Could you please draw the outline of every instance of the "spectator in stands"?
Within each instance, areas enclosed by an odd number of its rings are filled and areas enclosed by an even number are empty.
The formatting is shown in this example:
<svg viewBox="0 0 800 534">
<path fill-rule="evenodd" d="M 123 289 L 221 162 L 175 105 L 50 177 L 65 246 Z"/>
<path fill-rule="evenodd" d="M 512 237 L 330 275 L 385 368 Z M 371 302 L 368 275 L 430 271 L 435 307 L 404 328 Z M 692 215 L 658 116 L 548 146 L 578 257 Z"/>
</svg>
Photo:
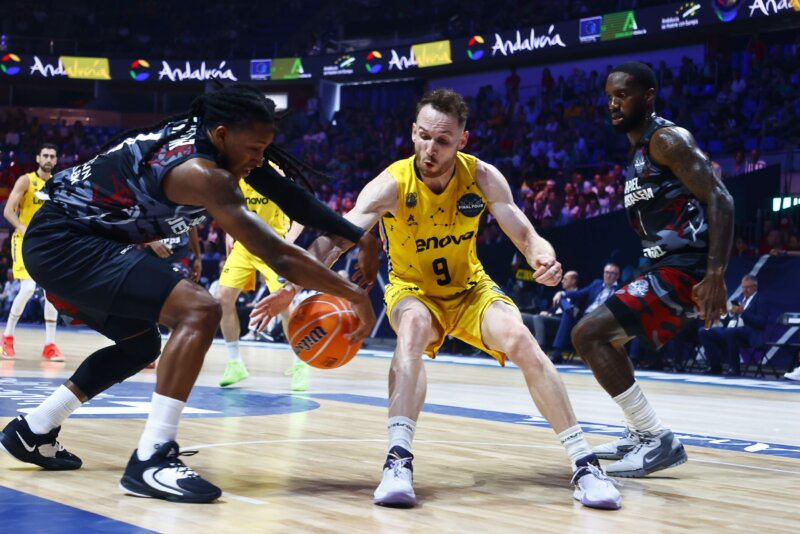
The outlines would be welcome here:
<svg viewBox="0 0 800 534">
<path fill-rule="evenodd" d="M 734 242 L 733 250 L 731 256 L 754 256 L 756 252 L 753 247 L 748 244 L 742 236 L 737 236 Z"/>
<path fill-rule="evenodd" d="M 566 291 L 559 291 L 553 298 L 553 307 L 559 306 L 562 298 L 569 298 L 572 306 L 577 306 L 579 312 L 562 314 L 550 356 L 551 361 L 558 363 L 563 361 L 563 353 L 570 348 L 571 344 L 570 338 L 572 329 L 579 319 L 605 302 L 617 288 L 621 269 L 615 264 L 609 263 L 604 266 L 603 278 L 595 280 L 582 289 Z"/>
<path fill-rule="evenodd" d="M 769 254 L 776 250 L 779 251 L 785 249 L 781 237 L 780 230 L 773 228 L 768 231 L 765 238 L 760 241 L 758 251 L 759 255 Z"/>
<path fill-rule="evenodd" d="M 764 160 L 760 159 L 759 152 L 758 148 L 752 148 L 750 158 L 745 164 L 745 172 L 747 173 L 762 169 L 768 166 Z"/>
<path fill-rule="evenodd" d="M 509 75 L 505 78 L 506 97 L 508 101 L 516 102 L 519 98 L 520 77 L 517 73 L 516 67 L 512 67 Z"/>
<path fill-rule="evenodd" d="M 724 361 L 728 366 L 725 376 L 741 376 L 740 359 L 740 352 L 741 348 L 757 347 L 763 345 L 763 332 L 767 325 L 768 315 L 768 304 L 758 294 L 758 282 L 755 276 L 745 274 L 741 283 L 742 298 L 732 300 L 729 312 L 724 321 L 724 325 L 715 326 L 707 330 L 701 327 L 698 331 L 698 338 L 704 349 L 708 365 L 707 374 L 721 374 Z"/>
<path fill-rule="evenodd" d="M 523 314 L 523 320 L 528 327 L 533 333 L 543 350 L 548 351 L 552 349 L 552 341 L 559 327 L 563 314 L 567 313 L 577 315 L 580 309 L 572 306 L 572 300 L 568 297 L 563 297 L 558 300 L 558 303 L 554 297 L 551 308 L 542 311 L 537 315 L 527 314 Z M 568 271 L 564 276 L 562 280 L 562 292 L 574 291 L 578 289 L 578 285 L 579 277 L 577 271 Z"/>
<path fill-rule="evenodd" d="M 733 166 L 729 176 L 736 176 L 745 173 L 745 156 L 743 150 L 740 149 L 735 152 Z"/>
</svg>

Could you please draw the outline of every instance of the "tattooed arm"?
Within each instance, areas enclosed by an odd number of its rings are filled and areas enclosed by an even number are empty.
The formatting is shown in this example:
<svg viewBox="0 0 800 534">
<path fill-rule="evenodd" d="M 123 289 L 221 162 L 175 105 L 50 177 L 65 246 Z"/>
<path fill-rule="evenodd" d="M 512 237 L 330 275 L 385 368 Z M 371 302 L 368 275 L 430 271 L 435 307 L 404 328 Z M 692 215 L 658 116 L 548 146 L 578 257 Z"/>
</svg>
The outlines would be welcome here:
<svg viewBox="0 0 800 534">
<path fill-rule="evenodd" d="M 719 179 L 714 174 L 710 161 L 701 151 L 691 133 L 680 127 L 660 128 L 652 137 L 650 145 L 650 155 L 655 163 L 669 168 L 694 196 L 707 206 L 707 211 L 709 230 L 709 249 L 707 271 L 705 278 L 693 288 L 693 299 L 697 305 L 707 328 L 727 312 L 726 305 L 727 295 L 724 278 L 732 243 L 734 206 L 732 197 Z"/>
</svg>

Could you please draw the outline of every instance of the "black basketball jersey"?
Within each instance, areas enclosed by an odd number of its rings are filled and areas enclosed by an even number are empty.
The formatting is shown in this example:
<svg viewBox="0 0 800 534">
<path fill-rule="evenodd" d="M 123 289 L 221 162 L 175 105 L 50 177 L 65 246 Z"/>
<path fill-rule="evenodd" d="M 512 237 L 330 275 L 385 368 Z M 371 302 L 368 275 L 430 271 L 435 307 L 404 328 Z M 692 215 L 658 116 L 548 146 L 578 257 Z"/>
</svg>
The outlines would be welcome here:
<svg viewBox="0 0 800 534">
<path fill-rule="evenodd" d="M 162 180 L 172 168 L 192 158 L 201 158 L 216 161 L 216 150 L 207 138 L 197 119 L 193 118 L 169 123 L 159 130 L 143 133 L 127 139 L 84 164 L 61 171 L 48 182 L 45 189 L 53 206 L 61 209 L 65 215 L 65 223 L 85 231 L 122 242 L 139 243 L 152 241 L 184 233 L 207 218 L 203 207 L 176 204 L 167 199 L 162 189 Z M 161 146 L 145 165 L 140 165 L 143 158 L 156 143 L 173 133 L 180 133 L 179 137 Z"/>
<path fill-rule="evenodd" d="M 705 207 L 668 168 L 655 164 L 649 156 L 649 144 L 653 135 L 658 129 L 675 125 L 669 121 L 654 115 L 649 125 L 635 146 L 629 163 L 625 185 L 624 203 L 630 224 L 640 237 L 644 256 L 650 259 L 652 263 L 701 268 L 705 267 L 700 259 L 708 257 L 708 227 Z"/>
</svg>

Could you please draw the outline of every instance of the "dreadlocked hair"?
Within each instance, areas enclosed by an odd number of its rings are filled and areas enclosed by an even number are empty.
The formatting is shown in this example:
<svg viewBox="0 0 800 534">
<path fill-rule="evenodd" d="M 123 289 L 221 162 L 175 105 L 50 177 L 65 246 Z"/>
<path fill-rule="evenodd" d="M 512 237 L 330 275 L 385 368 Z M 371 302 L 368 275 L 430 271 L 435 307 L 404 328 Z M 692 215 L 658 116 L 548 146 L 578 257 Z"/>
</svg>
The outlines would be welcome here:
<svg viewBox="0 0 800 534">
<path fill-rule="evenodd" d="M 299 160 L 290 154 L 283 148 L 272 143 L 265 151 L 264 155 L 266 159 L 276 164 L 283 172 L 286 177 L 293 180 L 302 182 L 309 191 L 313 193 L 315 189 L 305 173 L 310 173 L 320 177 L 328 181 L 332 180 L 330 176 L 315 169 L 306 163 Z"/>
</svg>

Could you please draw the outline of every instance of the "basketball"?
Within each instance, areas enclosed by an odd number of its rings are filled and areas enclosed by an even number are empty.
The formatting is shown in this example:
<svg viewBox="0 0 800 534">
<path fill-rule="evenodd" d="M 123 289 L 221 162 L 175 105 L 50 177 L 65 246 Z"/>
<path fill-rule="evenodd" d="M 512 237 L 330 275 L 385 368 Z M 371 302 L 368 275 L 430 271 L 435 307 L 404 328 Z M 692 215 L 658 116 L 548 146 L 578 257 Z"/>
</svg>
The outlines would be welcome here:
<svg viewBox="0 0 800 534">
<path fill-rule="evenodd" d="M 349 302 L 344 299 L 326 294 L 318 294 L 309 297 L 299 304 L 292 313 L 288 325 L 289 342 L 293 350 L 301 360 L 316 368 L 327 369 L 337 368 L 344 365 L 352 359 L 360 348 L 361 343 L 353 345 L 343 336 L 357 329 L 359 321 Z"/>
</svg>

